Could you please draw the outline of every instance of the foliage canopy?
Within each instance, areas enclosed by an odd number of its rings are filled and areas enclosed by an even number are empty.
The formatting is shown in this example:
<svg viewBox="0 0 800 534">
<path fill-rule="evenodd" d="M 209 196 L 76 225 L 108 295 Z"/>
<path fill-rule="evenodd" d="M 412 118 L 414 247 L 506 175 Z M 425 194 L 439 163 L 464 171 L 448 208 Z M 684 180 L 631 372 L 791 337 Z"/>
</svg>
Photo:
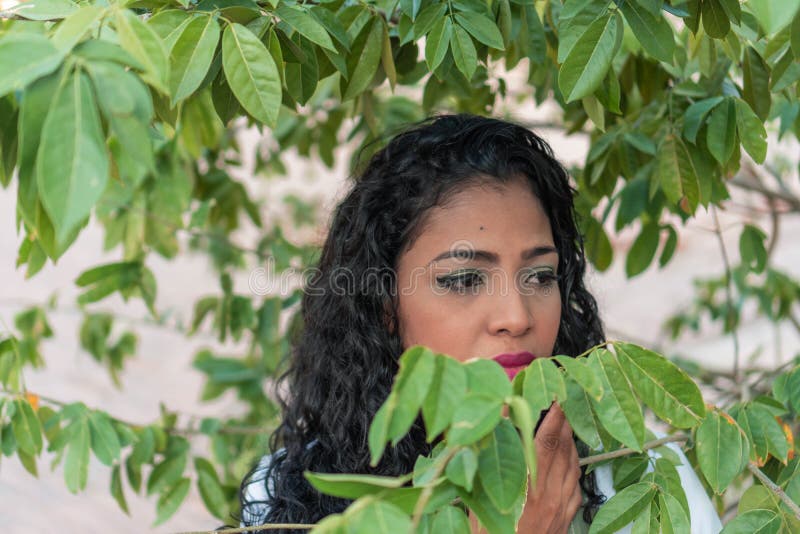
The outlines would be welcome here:
<svg viewBox="0 0 800 534">
<path fill-rule="evenodd" d="M 64 463 L 64 481 L 73 493 L 86 487 L 90 453 L 111 469 L 111 492 L 127 512 L 122 471 L 130 489 L 158 495 L 158 524 L 178 510 L 194 480 L 210 512 L 222 520 L 234 509 L 242 462 L 263 448 L 263 441 L 241 427 L 274 420 L 277 408 L 262 389 L 263 380 L 274 376 L 288 347 L 287 332 L 278 327 L 281 313 L 294 314 L 299 291 L 286 298 L 235 294 L 231 274 L 245 265 L 244 254 L 275 259 L 277 270 L 314 263 L 316 249 L 289 243 L 278 225 L 250 249 L 235 246 L 229 236 L 246 220 L 261 228 L 260 207 L 228 170 L 242 158 L 235 133 L 245 123 L 275 140 L 273 149 L 256 154 L 258 173 L 286 172 L 281 156 L 291 149 L 334 166 L 334 149 L 346 141 L 367 142 L 439 108 L 490 114 L 503 102 L 556 102 L 566 132 L 591 136 L 584 166 L 574 169 L 588 257 L 598 270 L 607 270 L 613 259 L 607 229 L 639 228 L 624 262 L 629 277 L 669 263 L 678 247 L 676 224 L 723 203 L 743 173 L 753 180 L 737 183 L 800 211 L 800 200 L 769 187 L 755 165 L 767 160 L 768 138 L 800 137 L 800 1 L 720 0 L 323 0 L 319 2 L 186 0 L 83 1 L 35 0 L 19 4 L 0 19 L 0 185 L 17 187 L 17 225 L 24 237 L 16 261 L 32 277 L 50 260 L 55 263 L 73 244 L 93 215 L 105 228 L 105 248 L 121 250 L 119 262 L 88 267 L 76 281 L 83 307 L 115 294 L 143 299 L 155 319 L 157 282 L 146 262 L 152 253 L 171 259 L 184 252 L 176 234 L 189 234 L 191 247 L 208 253 L 220 274 L 220 292 L 198 298 L 189 334 L 210 326 L 222 341 L 229 338 L 247 345 L 242 358 L 222 357 L 204 349 L 193 363 L 207 378 L 203 401 L 233 388 L 251 409 L 243 419 L 205 419 L 195 431 L 212 437 L 212 458 L 190 457 L 189 439 L 175 428 L 177 415 L 166 410 L 149 426 L 130 425 L 83 403 L 39 405 L 40 397 L 23 389 L 22 371 L 45 363 L 38 345 L 52 335 L 43 306 L 23 311 L 0 341 L 0 431 L 4 456 L 16 455 L 32 474 L 45 447 Z M 746 491 L 726 532 L 798 531 L 800 486 L 791 432 L 800 410 L 800 369 L 771 369 L 755 381 L 736 368 L 734 384 L 754 383 L 725 405 L 707 407 L 694 381 L 666 358 L 634 344 L 613 343 L 575 361 L 538 360 L 510 386 L 500 380 L 479 385 L 455 376 L 468 371 L 420 348 L 406 352 L 396 390 L 377 415 L 369 439 L 374 460 L 420 410 L 434 435 L 447 430 L 447 443 L 413 472 L 414 487 L 368 477 L 308 475 L 319 490 L 360 500 L 346 513 L 320 523 L 319 532 L 374 525 L 379 516 L 398 533 L 406 524 L 438 532 L 468 532 L 463 511 L 448 504 L 459 496 L 493 533 L 512 532 L 522 486 L 517 475 L 535 467 L 531 437 L 535 414 L 553 400 L 561 402 L 577 434 L 594 449 L 628 447 L 640 452 L 614 461 L 615 470 L 628 472 L 616 497 L 603 507 L 591 532 L 612 532 L 630 521 L 643 530 L 685 531 L 688 510 L 667 453 L 647 474 L 642 404 L 673 428 L 688 431 L 691 456 L 711 491 L 722 494 L 734 481 L 756 476 L 760 482 Z M 745 224 L 740 237 L 740 262 L 718 279 L 700 281 L 694 306 L 669 322 L 675 336 L 707 314 L 735 336 L 745 301 L 753 301 L 770 321 L 798 323 L 792 312 L 800 290 L 797 280 L 770 266 L 768 234 L 754 224 Z M 107 366 L 115 382 L 138 343 L 134 332 L 113 336 L 114 315 L 87 307 L 80 333 L 81 347 Z M 461 392 L 437 389 L 442 372 L 465 386 Z M 313 208 L 289 198 L 300 220 L 313 218 Z M 499 467 L 481 459 L 494 453 L 510 459 Z M 521 89 L 507 74 L 527 69 Z M 484 407 L 478 426 L 460 424 L 474 419 L 478 405 Z M 511 407 L 511 422 L 499 417 L 503 403 Z"/>
</svg>

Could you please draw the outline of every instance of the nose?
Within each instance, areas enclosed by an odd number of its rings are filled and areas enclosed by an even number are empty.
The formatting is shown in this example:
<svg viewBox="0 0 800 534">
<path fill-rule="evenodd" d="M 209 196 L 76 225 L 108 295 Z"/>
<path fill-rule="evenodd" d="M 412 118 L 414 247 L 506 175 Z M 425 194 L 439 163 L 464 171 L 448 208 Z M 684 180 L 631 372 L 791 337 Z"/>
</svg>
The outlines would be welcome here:
<svg viewBox="0 0 800 534">
<path fill-rule="evenodd" d="M 489 322 L 489 328 L 491 333 L 495 335 L 502 334 L 514 336 L 518 336 L 526 334 L 533 326 L 533 319 L 528 298 L 513 287 L 505 291 L 499 291 L 494 300 L 494 304 Z"/>
</svg>

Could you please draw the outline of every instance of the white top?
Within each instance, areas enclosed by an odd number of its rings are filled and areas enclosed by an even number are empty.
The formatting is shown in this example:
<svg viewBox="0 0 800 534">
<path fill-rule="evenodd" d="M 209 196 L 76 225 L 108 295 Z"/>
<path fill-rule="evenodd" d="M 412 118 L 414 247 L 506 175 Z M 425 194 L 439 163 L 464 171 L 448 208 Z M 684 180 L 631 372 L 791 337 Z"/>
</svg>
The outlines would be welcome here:
<svg viewBox="0 0 800 534">
<path fill-rule="evenodd" d="M 676 452 L 683 464 L 676 467 L 689 505 L 690 513 L 691 534 L 718 534 L 722 529 L 722 525 L 713 505 L 696 474 L 682 450 L 674 442 L 666 445 Z M 262 524 L 268 510 L 267 504 L 251 501 L 264 501 L 267 497 L 263 483 L 264 473 L 271 460 L 271 455 L 265 455 L 260 460 L 257 469 L 253 474 L 254 480 L 245 486 L 244 495 L 245 501 L 250 503 L 242 512 L 243 518 L 255 525 Z M 610 464 L 605 464 L 594 470 L 598 490 L 609 499 L 616 493 L 613 486 L 612 470 Z M 629 534 L 631 530 L 631 524 L 619 530 L 616 534 Z M 649 455 L 654 458 L 661 457 L 655 450 L 649 450 Z M 274 488 L 272 479 L 269 479 L 270 491 Z M 243 527 L 248 526 L 242 521 L 239 526 Z M 652 471 L 652 467 L 648 465 L 648 471 Z"/>
</svg>

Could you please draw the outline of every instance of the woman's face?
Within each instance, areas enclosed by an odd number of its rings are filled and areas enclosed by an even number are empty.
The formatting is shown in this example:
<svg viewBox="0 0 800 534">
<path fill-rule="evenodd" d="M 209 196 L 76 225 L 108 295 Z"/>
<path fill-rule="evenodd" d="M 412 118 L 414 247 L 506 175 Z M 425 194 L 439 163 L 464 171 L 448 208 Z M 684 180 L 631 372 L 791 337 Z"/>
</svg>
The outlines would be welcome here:
<svg viewBox="0 0 800 534">
<path fill-rule="evenodd" d="M 557 281 L 558 254 L 555 248 L 549 221 L 538 199 L 523 181 L 514 181 L 504 185 L 472 186 L 450 196 L 447 206 L 432 208 L 420 235 L 400 257 L 397 265 L 399 327 L 404 349 L 419 343 L 463 361 L 473 358 L 490 358 L 503 353 L 531 352 L 535 357 L 551 357 L 559 327 L 561 310 L 561 299 Z"/>
</svg>

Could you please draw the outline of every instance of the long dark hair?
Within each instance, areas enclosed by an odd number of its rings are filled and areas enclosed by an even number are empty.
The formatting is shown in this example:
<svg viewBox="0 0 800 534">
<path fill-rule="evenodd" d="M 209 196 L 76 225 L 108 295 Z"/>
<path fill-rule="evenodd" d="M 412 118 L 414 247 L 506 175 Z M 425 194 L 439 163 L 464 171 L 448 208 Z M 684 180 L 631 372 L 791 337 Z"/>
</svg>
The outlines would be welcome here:
<svg viewBox="0 0 800 534">
<path fill-rule="evenodd" d="M 303 477 L 303 471 L 381 474 L 395 476 L 411 472 L 418 455 L 430 453 L 421 418 L 395 447 L 388 447 L 378 467 L 370 468 L 367 438 L 370 421 L 388 395 L 403 347 L 396 328 L 386 326 L 396 324 L 396 279 L 393 275 L 399 256 L 415 237 L 428 210 L 443 203 L 449 195 L 477 182 L 505 183 L 524 176 L 546 211 L 559 257 L 559 286 L 563 305 L 554 354 L 576 355 L 605 340 L 595 299 L 584 286 L 585 256 L 573 206 L 574 189 L 569 184 L 568 175 L 544 140 L 519 124 L 467 114 L 431 116 L 390 139 L 355 176 L 353 187 L 335 210 L 315 275 L 307 283 L 301 305 L 303 328 L 295 343 L 288 370 L 278 381 L 288 393 L 280 398 L 283 420 L 269 442 L 274 458 L 267 473 L 256 480 L 254 468 L 242 484 L 262 483 L 268 491 L 266 503 L 246 502 L 241 491 L 243 523 L 250 526 L 262 523 L 316 523 L 329 514 L 342 512 L 351 501 L 318 494 Z M 581 486 L 590 500 L 583 513 L 588 522 L 604 498 L 597 491 L 593 474 L 582 473 Z M 253 517 L 253 504 L 267 504 L 267 517 Z M 341 292 L 341 275 L 357 286 Z"/>
</svg>

